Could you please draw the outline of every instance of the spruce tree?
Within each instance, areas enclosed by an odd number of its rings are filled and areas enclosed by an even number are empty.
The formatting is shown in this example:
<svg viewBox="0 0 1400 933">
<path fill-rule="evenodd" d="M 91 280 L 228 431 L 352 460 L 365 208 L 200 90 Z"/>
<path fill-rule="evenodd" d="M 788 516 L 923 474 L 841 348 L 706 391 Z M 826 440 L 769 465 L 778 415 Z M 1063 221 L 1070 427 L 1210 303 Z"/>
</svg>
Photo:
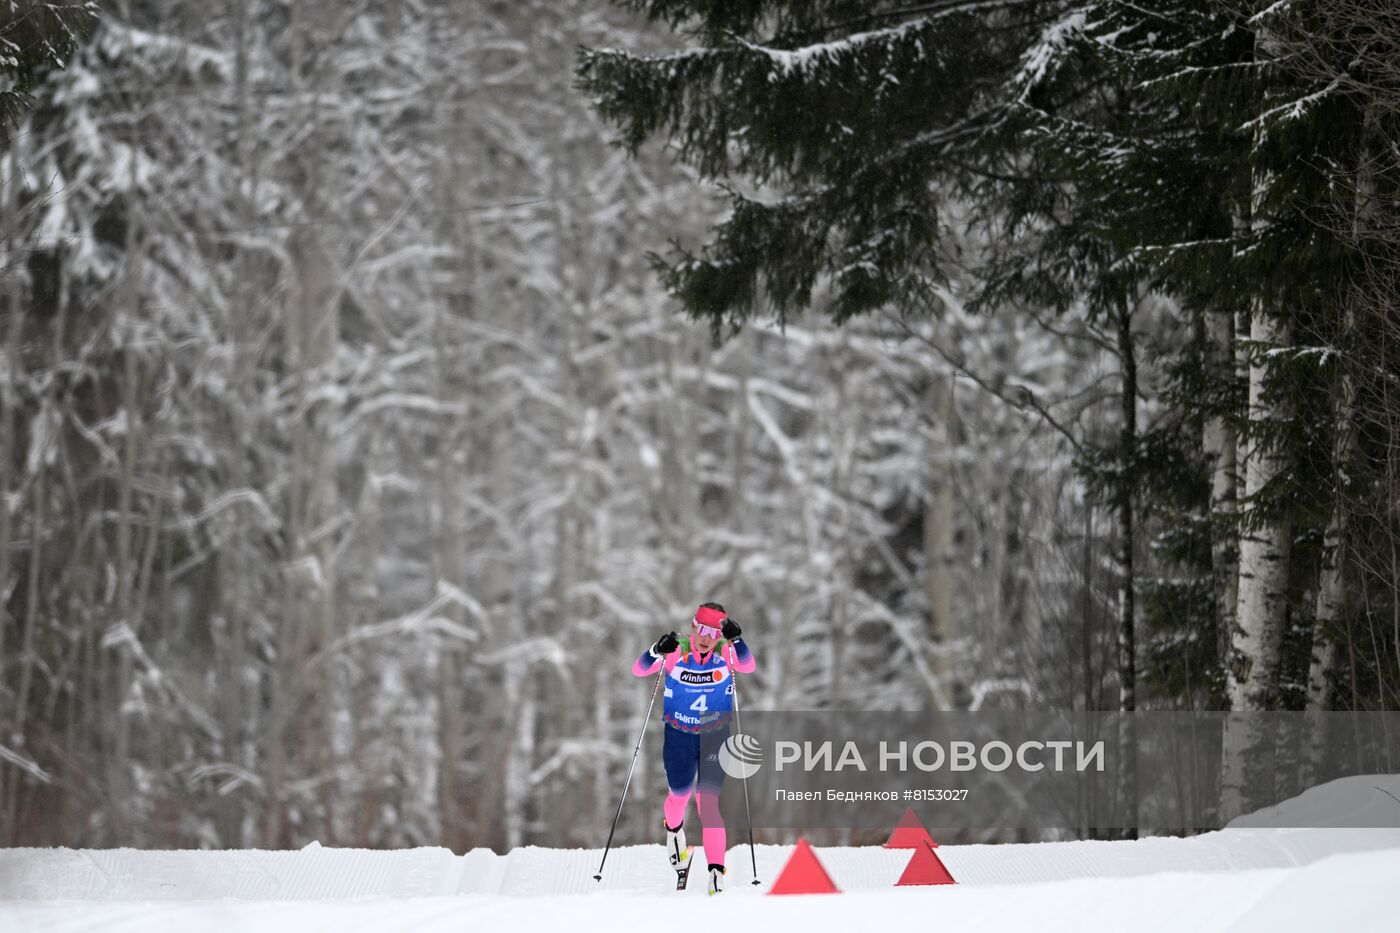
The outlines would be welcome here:
<svg viewBox="0 0 1400 933">
<path fill-rule="evenodd" d="M 96 21 L 98 5 L 92 0 L 30 0 L 12 4 L 0 26 L 0 83 L 0 126 L 9 127 L 30 107 L 30 93 L 46 73 L 63 68 Z"/>
<path fill-rule="evenodd" d="M 670 55 L 645 56 L 607 48 L 582 52 L 578 78 L 602 114 L 621 128 L 621 140 L 634 154 L 651 136 L 665 136 L 702 178 L 724 185 L 732 211 L 698 252 L 680 243 L 653 261 L 687 312 L 720 330 L 740 325 L 763 305 L 780 318 L 815 305 L 839 321 L 885 306 L 925 312 L 933 301 L 932 287 L 944 278 L 937 253 L 962 171 L 1007 115 L 1002 90 L 1041 21 L 1066 4 L 1021 0 L 1001 2 L 939 2 L 923 5 L 843 0 L 757 0 L 716 4 L 694 0 L 632 0 L 623 4 L 673 27 L 698 45 Z"/>
<path fill-rule="evenodd" d="M 1148 541 L 1144 661 L 1161 702 L 1216 705 L 1231 691 L 1237 706 L 1268 708 L 1301 704 L 1311 638 L 1310 590 L 1317 585 L 1336 458 L 1335 346 L 1357 254 L 1327 219 L 1351 213 L 1363 120 L 1346 82 L 1301 73 L 1279 38 L 1326 30 L 1318 10 L 1337 0 L 1174 0 L 1166 4 L 1011 2 L 897 4 L 638 1 L 625 4 L 679 31 L 694 47 L 659 57 L 590 49 L 580 58 L 579 81 L 633 152 L 655 135 L 668 139 L 703 178 L 723 185 L 733 210 L 698 251 L 680 243 L 652 260 L 686 311 L 720 329 L 737 327 L 764 306 L 778 317 L 813 306 L 839 321 L 876 308 L 935 311 L 946 205 L 970 201 L 1002 236 L 999 253 L 985 270 L 984 310 L 1012 300 L 1085 313 L 1115 339 L 1122 370 L 1121 430 L 1082 458 L 1089 479 L 1120 515 L 1120 571 L 1130 589 L 1120 620 L 1122 706 L 1133 707 L 1133 539 Z M 1138 431 L 1133 373 L 1143 359 L 1165 374 L 1162 412 Z M 1145 335 L 1141 307 L 1155 294 L 1176 306 Z M 1345 49 L 1330 33 L 1318 54 L 1346 74 Z"/>
</svg>

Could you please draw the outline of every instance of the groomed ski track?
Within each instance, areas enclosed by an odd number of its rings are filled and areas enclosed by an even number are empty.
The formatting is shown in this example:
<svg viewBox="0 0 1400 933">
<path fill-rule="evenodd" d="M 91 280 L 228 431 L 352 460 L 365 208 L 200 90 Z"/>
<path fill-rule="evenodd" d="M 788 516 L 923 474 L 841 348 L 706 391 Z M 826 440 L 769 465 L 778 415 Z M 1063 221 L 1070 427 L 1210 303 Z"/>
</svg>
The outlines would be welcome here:
<svg viewBox="0 0 1400 933">
<path fill-rule="evenodd" d="M 933 888 L 893 888 L 911 853 L 874 847 L 818 848 L 818 854 L 842 894 L 761 898 L 768 885 L 753 886 L 747 845 L 730 848 L 729 892 L 709 899 L 702 884 L 677 894 L 662 845 L 619 847 L 609 856 L 602 883 L 592 880 L 601 851 L 523 847 L 503 855 L 476 849 L 461 857 L 437 848 L 389 851 L 308 848 L 298 851 L 147 852 L 132 850 L 0 849 L 0 930 L 42 933 L 80 931 L 336 931 L 610 931 L 657 923 L 714 922 L 716 930 L 873 931 L 928 924 L 942 930 L 1242 930 L 1396 930 L 1394 880 L 1400 877 L 1400 829 L 1235 829 L 1188 838 L 1153 838 L 1140 841 L 944 846 L 937 853 L 960 884 Z M 758 846 L 758 877 L 771 884 L 792 849 L 786 846 Z"/>
</svg>

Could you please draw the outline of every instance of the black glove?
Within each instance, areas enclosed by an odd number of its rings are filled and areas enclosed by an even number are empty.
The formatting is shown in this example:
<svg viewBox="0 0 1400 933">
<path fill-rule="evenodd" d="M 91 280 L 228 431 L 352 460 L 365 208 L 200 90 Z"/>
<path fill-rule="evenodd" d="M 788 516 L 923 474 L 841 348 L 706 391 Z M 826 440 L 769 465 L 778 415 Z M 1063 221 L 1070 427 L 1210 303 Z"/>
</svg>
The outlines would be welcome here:
<svg viewBox="0 0 1400 933">
<path fill-rule="evenodd" d="M 651 654 L 658 657 L 664 656 L 675 650 L 680 646 L 675 632 L 668 632 L 659 638 L 650 650 Z"/>
<path fill-rule="evenodd" d="M 726 617 L 722 625 L 722 635 L 724 639 L 732 642 L 741 636 L 742 631 L 739 625 L 730 617 Z"/>
</svg>

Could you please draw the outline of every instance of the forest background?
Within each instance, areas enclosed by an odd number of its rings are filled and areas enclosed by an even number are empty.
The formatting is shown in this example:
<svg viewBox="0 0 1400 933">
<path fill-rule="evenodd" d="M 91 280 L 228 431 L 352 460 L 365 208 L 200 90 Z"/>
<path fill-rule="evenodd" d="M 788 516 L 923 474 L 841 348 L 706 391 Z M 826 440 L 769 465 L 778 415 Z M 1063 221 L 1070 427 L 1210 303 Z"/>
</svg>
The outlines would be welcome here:
<svg viewBox="0 0 1400 933">
<path fill-rule="evenodd" d="M 760 659 L 742 703 L 768 709 L 1397 709 L 1400 690 L 1400 332 L 1395 261 L 1400 130 L 1400 14 L 1378 0 L 1094 2 L 760 2 L 135 0 L 16 3 L 0 26 L 5 132 L 0 181 L 0 844 L 195 847 L 599 845 L 627 770 L 648 687 L 626 673 L 634 656 L 710 598 L 729 607 Z M 622 839 L 652 839 L 656 812 L 640 803 L 625 813 Z M 637 793 L 661 786 L 656 744 L 643 745 Z"/>
</svg>

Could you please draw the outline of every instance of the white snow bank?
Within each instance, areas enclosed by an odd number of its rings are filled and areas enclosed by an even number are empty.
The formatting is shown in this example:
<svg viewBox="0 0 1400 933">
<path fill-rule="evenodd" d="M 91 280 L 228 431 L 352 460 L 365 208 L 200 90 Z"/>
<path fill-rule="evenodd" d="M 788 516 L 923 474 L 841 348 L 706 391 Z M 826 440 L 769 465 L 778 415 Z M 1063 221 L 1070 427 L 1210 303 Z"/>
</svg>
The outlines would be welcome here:
<svg viewBox="0 0 1400 933">
<path fill-rule="evenodd" d="M 296 901 L 173 901 L 0 903 L 0 929 L 60 933 L 99 929 L 107 933 L 184 933 L 188 931 L 286 933 L 325 930 L 348 933 L 479 931 L 609 933 L 634 925 L 695 920 L 717 930 L 896 930 L 916 925 L 952 930 L 1034 930 L 1040 933 L 1097 931 L 1243 931 L 1392 930 L 1394 921 L 1391 882 L 1400 875 L 1400 850 L 1335 855 L 1302 867 L 1208 872 L 1169 872 L 1118 878 L 1082 877 L 1060 882 L 967 884 L 950 887 L 862 889 L 836 895 L 763 898 L 760 889 L 741 883 L 719 898 L 706 898 L 702 892 L 665 893 L 664 862 L 648 890 L 601 890 L 588 896 L 473 894 L 450 897 Z M 697 897 L 683 913 L 675 914 L 676 897 Z M 1041 845 L 1045 859 L 1054 859 L 1062 844 Z M 820 853 L 835 876 L 841 874 L 829 850 Z M 646 847 L 654 860 L 664 859 L 662 847 Z M 882 850 L 868 849 L 861 854 L 885 856 Z"/>
<path fill-rule="evenodd" d="M 1238 822 L 1235 828 L 1188 838 L 939 847 L 938 854 L 959 884 L 933 888 L 894 888 L 911 852 L 870 847 L 818 848 L 819 857 L 843 893 L 834 896 L 762 897 L 791 852 L 791 846 L 757 846 L 757 887 L 747 846 L 732 846 L 728 855 L 730 891 L 707 899 L 700 879 L 683 895 L 671 891 L 673 877 L 660 844 L 622 847 L 609 855 L 602 883 L 593 881 L 601 851 L 524 847 L 501 855 L 479 848 L 459 857 L 444 848 L 380 851 L 323 848 L 315 843 L 299 851 L 170 851 L 38 849 L 0 849 L 0 933 L 251 931 L 272 933 L 497 930 L 584 933 L 694 917 L 723 930 L 892 930 L 927 925 L 947 930 L 1123 931 L 1248 931 L 1252 933 L 1396 930 L 1393 882 L 1400 877 L 1400 828 L 1339 828 L 1358 821 L 1376 825 L 1400 809 L 1400 775 L 1338 780 Z M 1270 822 L 1329 825 L 1321 829 L 1244 828 Z M 683 914 L 673 914 L 678 897 L 697 898 Z"/>
<path fill-rule="evenodd" d="M 502 855 L 480 848 L 459 857 L 442 848 L 383 851 L 308 847 L 300 851 L 175 851 L 32 849 L 0 849 L 0 901 L 71 900 L 97 901 L 266 900 L 329 900 L 347 898 L 411 898 L 475 894 L 527 897 L 666 889 L 672 876 L 659 845 L 618 847 L 609 855 L 602 883 L 593 881 L 601 850 L 523 847 Z M 1335 854 L 1400 848 L 1400 830 L 1319 829 L 1234 829 L 1187 838 L 1158 837 L 1129 842 L 1085 841 L 1031 844 L 944 846 L 937 851 L 954 876 L 963 886 L 1016 885 L 1090 878 L 1133 877 L 1163 872 L 1218 873 L 1305 866 Z M 909 851 L 869 847 L 823 847 L 819 855 L 837 884 L 846 891 L 884 889 L 893 884 L 909 860 Z M 755 849 L 759 879 L 772 881 L 792 850 L 788 846 L 760 845 Z M 727 857 L 734 886 L 747 885 L 754 877 L 747 846 L 735 846 Z"/>
<path fill-rule="evenodd" d="M 1310 789 L 1295 797 L 1231 821 L 1230 826 L 1240 828 L 1258 828 L 1300 826 L 1319 827 L 1373 827 L 1400 828 L 1400 775 L 1378 774 L 1341 778 Z"/>
</svg>

